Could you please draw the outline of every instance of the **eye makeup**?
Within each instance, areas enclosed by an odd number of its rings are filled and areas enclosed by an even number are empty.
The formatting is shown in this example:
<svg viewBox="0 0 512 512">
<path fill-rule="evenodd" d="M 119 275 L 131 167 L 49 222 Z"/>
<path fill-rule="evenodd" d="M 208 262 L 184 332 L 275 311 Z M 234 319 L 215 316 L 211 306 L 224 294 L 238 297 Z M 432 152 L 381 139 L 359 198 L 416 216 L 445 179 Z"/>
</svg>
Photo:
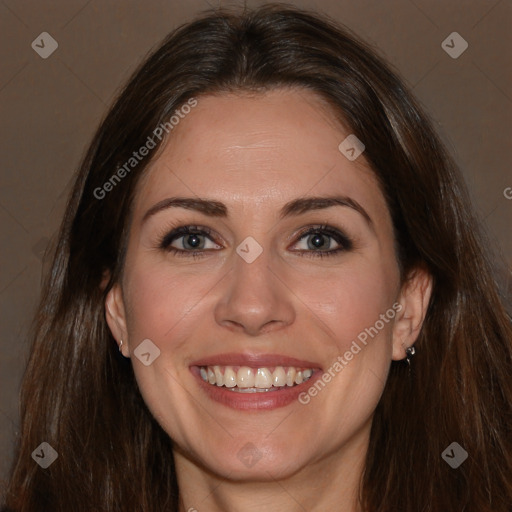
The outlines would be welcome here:
<svg viewBox="0 0 512 512">
<path fill-rule="evenodd" d="M 212 252 L 221 249 L 203 249 L 206 241 L 202 241 L 203 237 L 215 245 L 222 247 L 217 240 L 213 230 L 205 226 L 199 225 L 187 225 L 183 224 L 168 228 L 158 239 L 158 248 L 179 257 L 189 257 L 196 258 L 206 256 L 208 252 Z M 339 229 L 326 224 L 309 226 L 303 229 L 296 235 L 294 245 L 304 240 L 313 241 L 312 249 L 290 249 L 300 256 L 313 257 L 329 257 L 353 250 L 354 244 L 352 239 Z M 333 240 L 339 247 L 327 250 L 322 250 L 322 240 Z M 172 244 L 181 239 L 180 245 L 184 248 L 177 248 Z M 332 242 L 328 241 L 329 247 Z M 319 242 L 320 246 L 315 244 Z"/>
</svg>

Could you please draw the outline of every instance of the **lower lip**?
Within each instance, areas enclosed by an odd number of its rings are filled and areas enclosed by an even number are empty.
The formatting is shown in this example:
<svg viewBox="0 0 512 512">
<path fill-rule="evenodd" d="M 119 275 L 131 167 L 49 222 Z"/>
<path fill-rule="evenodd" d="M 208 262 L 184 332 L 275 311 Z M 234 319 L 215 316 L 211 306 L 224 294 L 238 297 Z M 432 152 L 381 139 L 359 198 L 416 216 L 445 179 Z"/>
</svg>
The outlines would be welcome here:
<svg viewBox="0 0 512 512">
<path fill-rule="evenodd" d="M 299 395 L 310 387 L 323 373 L 319 370 L 315 370 L 310 378 L 306 381 L 300 384 L 293 386 L 284 386 L 275 391 L 246 393 L 232 391 L 228 388 L 224 386 L 218 386 L 207 383 L 201 378 L 199 367 L 195 366 L 189 368 L 198 381 L 200 388 L 204 390 L 211 399 L 234 409 L 243 410 L 269 410 L 286 406 L 298 400 Z"/>
</svg>

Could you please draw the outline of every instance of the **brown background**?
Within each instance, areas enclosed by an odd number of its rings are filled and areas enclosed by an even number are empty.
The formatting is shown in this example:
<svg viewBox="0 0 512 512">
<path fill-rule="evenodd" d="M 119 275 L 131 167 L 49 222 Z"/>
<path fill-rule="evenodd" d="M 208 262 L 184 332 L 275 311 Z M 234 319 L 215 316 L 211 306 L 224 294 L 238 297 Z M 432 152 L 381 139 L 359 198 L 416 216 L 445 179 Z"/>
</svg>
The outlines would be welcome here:
<svg viewBox="0 0 512 512">
<path fill-rule="evenodd" d="M 44 249 L 57 229 L 72 175 L 96 127 L 118 89 L 147 52 L 171 30 L 203 9 L 236 2 L 159 0 L 143 1 L 57 0 L 49 2 L 22 0 L 0 0 L 0 92 L 2 168 L 0 174 L 0 226 L 2 231 L 0 277 L 1 356 L 0 363 L 0 478 L 4 477 L 11 457 L 14 436 L 18 429 L 18 398 L 19 382 L 27 357 L 27 331 L 39 295 Z M 511 297 L 512 241 L 510 230 L 512 215 L 512 200 L 507 200 L 503 192 L 512 185 L 512 0 L 341 0 L 309 1 L 292 2 L 297 6 L 323 11 L 350 27 L 364 39 L 376 46 L 398 71 L 434 119 L 440 133 L 463 170 L 478 213 L 489 233 L 490 244 L 496 248 L 508 266 L 501 275 L 500 283 Z M 468 48 L 458 59 L 453 59 L 441 48 L 441 42 L 455 30 L 470 44 Z M 60 46 L 48 59 L 42 59 L 30 46 L 41 32 L 49 32 Z M 264 2 L 247 2 L 252 6 Z"/>
</svg>

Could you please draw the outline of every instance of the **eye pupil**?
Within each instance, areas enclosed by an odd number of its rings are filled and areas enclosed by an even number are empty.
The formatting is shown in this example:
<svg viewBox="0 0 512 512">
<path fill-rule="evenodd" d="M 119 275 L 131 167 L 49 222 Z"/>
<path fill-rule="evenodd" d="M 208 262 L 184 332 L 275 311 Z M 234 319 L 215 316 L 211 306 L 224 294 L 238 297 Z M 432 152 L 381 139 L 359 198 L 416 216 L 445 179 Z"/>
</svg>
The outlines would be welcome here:
<svg viewBox="0 0 512 512">
<path fill-rule="evenodd" d="M 324 246 L 325 244 L 325 240 L 324 236 L 320 234 L 316 234 L 311 238 L 311 242 L 312 246 L 316 248 L 320 248 Z"/>
</svg>

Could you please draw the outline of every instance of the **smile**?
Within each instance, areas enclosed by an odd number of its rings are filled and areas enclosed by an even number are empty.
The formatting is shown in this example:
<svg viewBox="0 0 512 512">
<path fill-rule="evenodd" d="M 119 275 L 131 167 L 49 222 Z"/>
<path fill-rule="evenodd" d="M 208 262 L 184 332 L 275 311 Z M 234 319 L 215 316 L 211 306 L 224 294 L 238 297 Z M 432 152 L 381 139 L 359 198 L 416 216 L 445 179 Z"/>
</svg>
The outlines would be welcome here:
<svg viewBox="0 0 512 512">
<path fill-rule="evenodd" d="M 259 353 L 247 350 L 239 353 L 230 352 L 212 355 L 193 361 L 189 368 L 197 383 L 199 389 L 212 401 L 227 407 L 241 411 L 267 411 L 298 403 L 298 396 L 322 376 L 323 372 L 320 364 L 314 360 L 298 359 L 288 355 L 272 353 Z"/>
</svg>

